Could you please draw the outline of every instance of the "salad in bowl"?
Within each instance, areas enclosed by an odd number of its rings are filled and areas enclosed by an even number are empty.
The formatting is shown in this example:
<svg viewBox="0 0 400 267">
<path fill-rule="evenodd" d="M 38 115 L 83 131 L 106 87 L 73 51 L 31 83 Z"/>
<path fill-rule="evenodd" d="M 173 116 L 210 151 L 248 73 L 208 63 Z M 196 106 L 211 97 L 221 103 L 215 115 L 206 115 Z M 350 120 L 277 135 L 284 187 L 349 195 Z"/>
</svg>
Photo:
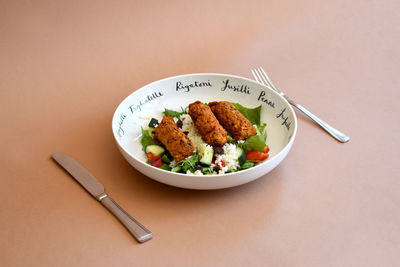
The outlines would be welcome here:
<svg viewBox="0 0 400 267">
<path fill-rule="evenodd" d="M 280 164 L 289 152 L 294 142 L 297 130 L 297 122 L 295 114 L 289 103 L 281 96 L 271 89 L 247 78 L 225 74 L 199 73 L 171 77 L 148 84 L 128 95 L 116 108 L 112 121 L 112 131 L 118 148 L 123 156 L 133 167 L 146 176 L 161 183 L 183 188 L 204 190 L 226 188 L 245 184 L 264 176 Z"/>
<path fill-rule="evenodd" d="M 226 101 L 203 103 L 197 101 L 177 111 L 168 109 L 164 110 L 161 125 L 159 118 L 151 118 L 148 124 L 141 128 L 142 134 L 141 139 L 142 149 L 146 155 L 148 164 L 172 172 L 199 175 L 217 175 L 241 171 L 255 166 L 269 158 L 269 147 L 266 143 L 267 137 L 265 128 L 266 124 L 260 122 L 262 105 L 255 108 L 247 108 L 238 103 L 233 103 Z M 175 138 L 177 144 L 171 144 Z M 170 150 L 174 153 L 179 155 L 174 157 Z"/>
</svg>

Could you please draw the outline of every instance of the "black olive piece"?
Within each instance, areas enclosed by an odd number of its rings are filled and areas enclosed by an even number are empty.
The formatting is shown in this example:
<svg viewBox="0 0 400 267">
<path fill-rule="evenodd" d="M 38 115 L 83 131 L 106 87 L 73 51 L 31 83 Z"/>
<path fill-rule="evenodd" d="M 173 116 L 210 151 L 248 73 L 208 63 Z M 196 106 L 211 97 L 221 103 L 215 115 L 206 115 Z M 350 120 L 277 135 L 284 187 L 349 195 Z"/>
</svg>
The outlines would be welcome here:
<svg viewBox="0 0 400 267">
<path fill-rule="evenodd" d="M 203 167 L 201 165 L 197 165 L 195 168 L 196 170 L 200 170 L 201 171 Z"/>
<path fill-rule="evenodd" d="M 183 125 L 183 123 L 181 119 L 177 119 L 179 120 L 176 122 L 177 127 L 181 129 Z"/>
<path fill-rule="evenodd" d="M 214 148 L 214 153 L 217 154 L 221 155 L 224 154 L 224 151 L 222 147 L 214 147 L 213 150 Z"/>
</svg>

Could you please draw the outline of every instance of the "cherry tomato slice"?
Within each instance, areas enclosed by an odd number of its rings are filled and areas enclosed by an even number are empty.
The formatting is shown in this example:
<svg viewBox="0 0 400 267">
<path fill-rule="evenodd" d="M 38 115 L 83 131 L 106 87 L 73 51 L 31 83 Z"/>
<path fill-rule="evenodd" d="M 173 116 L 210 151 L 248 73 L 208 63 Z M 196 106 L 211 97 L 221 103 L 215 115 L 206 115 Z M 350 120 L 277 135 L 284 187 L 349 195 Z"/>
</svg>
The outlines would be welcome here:
<svg viewBox="0 0 400 267">
<path fill-rule="evenodd" d="M 269 155 L 268 153 L 259 152 L 258 150 L 254 150 L 254 151 L 247 152 L 246 155 L 247 160 L 252 161 L 254 161 L 256 165 L 257 164 L 261 161 L 267 160 L 266 159 L 270 156 Z"/>
<path fill-rule="evenodd" d="M 225 162 L 222 160 L 220 161 L 215 165 L 219 168 L 220 169 L 221 169 L 226 166 Z"/>
<path fill-rule="evenodd" d="M 147 158 L 150 160 L 153 156 L 152 152 L 148 152 L 147 154 Z"/>
<path fill-rule="evenodd" d="M 259 159 L 261 152 L 257 151 L 259 150 L 256 150 L 252 151 L 246 152 L 246 159 L 251 161 L 252 160 L 259 160 Z"/>
<path fill-rule="evenodd" d="M 260 161 L 264 161 L 264 160 L 268 159 L 269 155 L 268 153 L 260 153 L 259 161 L 260 159 Z"/>
<path fill-rule="evenodd" d="M 154 156 L 149 159 L 151 165 L 158 168 L 159 167 L 163 164 L 162 163 L 161 156 Z"/>
<path fill-rule="evenodd" d="M 264 148 L 264 151 L 262 152 L 267 153 L 271 150 L 270 149 L 268 145 L 267 144 Z"/>
</svg>

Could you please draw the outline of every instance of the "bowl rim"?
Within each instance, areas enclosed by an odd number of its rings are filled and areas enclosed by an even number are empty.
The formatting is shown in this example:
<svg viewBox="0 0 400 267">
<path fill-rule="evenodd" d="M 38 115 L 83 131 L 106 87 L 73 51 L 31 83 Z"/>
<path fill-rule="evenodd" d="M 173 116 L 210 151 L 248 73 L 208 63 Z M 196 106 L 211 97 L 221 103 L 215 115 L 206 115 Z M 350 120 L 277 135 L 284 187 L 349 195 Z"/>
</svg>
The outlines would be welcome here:
<svg viewBox="0 0 400 267">
<path fill-rule="evenodd" d="M 189 73 L 187 74 L 182 74 L 168 77 L 160 79 L 144 85 L 134 91 L 125 97 L 118 105 L 115 109 L 113 115 L 111 122 L 111 128 L 115 140 L 120 149 L 121 149 L 128 155 L 141 165 L 152 168 L 155 172 L 159 171 L 162 174 L 176 175 L 184 177 L 189 177 L 196 178 L 201 177 L 201 179 L 213 179 L 217 177 L 221 177 L 234 176 L 239 174 L 243 174 L 253 170 L 258 169 L 275 158 L 279 158 L 281 154 L 285 153 L 286 150 L 291 148 L 296 136 L 297 132 L 297 119 L 296 114 L 288 101 L 276 91 L 264 85 L 260 84 L 255 81 L 248 78 L 236 75 L 219 73 Z M 290 110 L 293 115 L 294 129 L 289 141 L 279 152 L 267 160 L 253 167 L 243 170 L 236 172 L 220 174 L 214 174 L 200 175 L 180 173 L 173 172 L 155 167 L 149 164 L 138 158 L 134 155 L 125 149 L 118 139 L 114 128 L 115 122 L 118 118 L 117 112 L 122 105 L 127 99 L 133 95 L 138 93 L 143 89 L 149 87 L 153 84 L 173 79 L 191 76 L 206 76 L 204 75 L 230 77 L 245 80 L 249 82 L 254 83 L 258 86 L 260 86 L 276 95 L 279 98 L 286 103 Z"/>
</svg>

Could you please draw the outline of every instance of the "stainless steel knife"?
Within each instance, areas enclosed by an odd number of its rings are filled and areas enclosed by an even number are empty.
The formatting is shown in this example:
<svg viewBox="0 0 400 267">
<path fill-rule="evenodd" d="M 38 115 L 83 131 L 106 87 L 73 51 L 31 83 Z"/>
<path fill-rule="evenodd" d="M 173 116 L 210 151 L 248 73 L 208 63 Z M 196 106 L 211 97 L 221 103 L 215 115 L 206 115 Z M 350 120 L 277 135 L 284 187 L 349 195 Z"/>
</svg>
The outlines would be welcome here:
<svg viewBox="0 0 400 267">
<path fill-rule="evenodd" d="M 114 214 L 135 238 L 138 242 L 142 243 L 151 239 L 153 234 L 141 224 L 133 218 L 126 212 L 115 202 L 105 193 L 104 187 L 92 174 L 76 161 L 70 157 L 60 152 L 52 153 L 52 158 L 60 165 L 73 177 L 96 199 L 102 203 L 112 214 Z"/>
</svg>

